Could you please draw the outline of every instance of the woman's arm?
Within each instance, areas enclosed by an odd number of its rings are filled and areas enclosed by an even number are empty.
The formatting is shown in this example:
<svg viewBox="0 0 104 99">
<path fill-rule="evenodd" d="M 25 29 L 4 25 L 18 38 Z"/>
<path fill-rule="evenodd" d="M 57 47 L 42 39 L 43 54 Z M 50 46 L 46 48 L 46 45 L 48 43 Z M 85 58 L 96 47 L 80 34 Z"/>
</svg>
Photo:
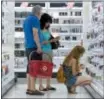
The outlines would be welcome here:
<svg viewBox="0 0 104 99">
<path fill-rule="evenodd" d="M 72 73 L 75 77 L 77 75 L 76 66 L 76 62 L 77 64 L 76 59 L 72 59 Z"/>
<path fill-rule="evenodd" d="M 42 44 L 46 44 L 58 41 L 60 38 L 59 36 L 55 38 L 48 41 L 43 41 Z"/>
<path fill-rule="evenodd" d="M 61 38 L 59 36 L 55 38 L 50 40 L 49 42 L 52 43 L 50 42 L 55 42 L 59 40 Z"/>
</svg>

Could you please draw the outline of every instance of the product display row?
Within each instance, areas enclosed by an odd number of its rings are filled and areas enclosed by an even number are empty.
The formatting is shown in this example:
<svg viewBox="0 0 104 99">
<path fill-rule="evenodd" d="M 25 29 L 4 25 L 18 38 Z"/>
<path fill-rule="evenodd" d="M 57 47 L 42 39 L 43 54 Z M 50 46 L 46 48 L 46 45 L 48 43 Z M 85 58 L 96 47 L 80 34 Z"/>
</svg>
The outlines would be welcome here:
<svg viewBox="0 0 104 99">
<path fill-rule="evenodd" d="M 15 17 L 18 18 L 24 18 L 31 12 L 15 12 Z M 77 12 L 73 11 L 73 13 L 71 10 L 70 15 L 71 16 L 81 16 L 82 15 L 81 11 L 75 11 Z M 68 16 L 69 13 L 67 12 L 60 12 L 59 11 L 58 16 Z"/>
<path fill-rule="evenodd" d="M 14 78 L 14 60 L 13 62 L 14 58 L 14 52 L 13 54 L 14 50 L 14 26 L 15 24 L 14 19 L 15 21 L 14 16 L 14 9 L 13 11 L 14 7 L 14 3 L 12 2 L 2 2 L 2 14 L 3 14 L 1 19 L 2 19 L 1 21 L 2 25 L 1 23 L 2 29 L 1 27 L 2 34 L 1 32 L 2 36 L 1 40 L 2 48 L 1 46 L 2 54 L 1 68 L 2 78 L 1 82 L 2 84 L 2 95 L 7 91 L 9 87 L 13 86 L 12 85 L 11 83 L 11 86 L 9 86 L 9 82 L 10 84 L 11 82 Z"/>
<path fill-rule="evenodd" d="M 83 29 L 82 30 L 82 26 L 72 26 L 64 27 L 66 26 L 60 27 L 61 26 L 55 27 L 54 26 L 49 30 L 53 33 L 56 33 L 54 32 L 62 34 L 60 33 L 82 33 Z M 64 24 L 63 23 L 63 25 L 64 25 Z"/>
<path fill-rule="evenodd" d="M 92 18 L 91 23 L 89 27 L 87 35 L 87 39 L 89 44 L 88 45 L 88 59 L 89 67 L 86 68 L 86 72 L 90 75 L 92 76 L 93 80 L 93 82 L 96 88 L 99 88 L 98 92 L 102 97 L 103 95 L 103 88 L 104 88 L 103 84 L 104 78 L 103 79 L 104 67 L 104 49 L 103 51 L 104 47 L 104 37 L 103 32 L 104 30 L 103 25 L 104 27 L 104 22 L 103 11 L 104 11 L 103 7 L 103 3 L 101 2 L 97 2 L 93 4 L 92 11 Z M 92 26 L 94 27 L 91 27 Z"/>
</svg>

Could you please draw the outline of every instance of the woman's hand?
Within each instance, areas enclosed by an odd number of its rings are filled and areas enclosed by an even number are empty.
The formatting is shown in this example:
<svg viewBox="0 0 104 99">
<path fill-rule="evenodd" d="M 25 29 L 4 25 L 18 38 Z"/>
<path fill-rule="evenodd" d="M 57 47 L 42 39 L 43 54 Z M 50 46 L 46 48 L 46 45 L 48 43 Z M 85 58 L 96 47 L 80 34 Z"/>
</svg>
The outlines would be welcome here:
<svg viewBox="0 0 104 99">
<path fill-rule="evenodd" d="M 49 41 L 43 41 L 42 44 L 44 45 L 49 43 Z"/>
<path fill-rule="evenodd" d="M 57 36 L 55 39 L 59 40 L 60 38 L 60 36 Z"/>
<path fill-rule="evenodd" d="M 55 38 L 50 40 L 50 42 L 56 42 L 61 38 L 59 36 Z"/>
<path fill-rule="evenodd" d="M 84 64 L 80 64 L 80 68 L 82 69 L 86 68 L 84 66 Z"/>
</svg>

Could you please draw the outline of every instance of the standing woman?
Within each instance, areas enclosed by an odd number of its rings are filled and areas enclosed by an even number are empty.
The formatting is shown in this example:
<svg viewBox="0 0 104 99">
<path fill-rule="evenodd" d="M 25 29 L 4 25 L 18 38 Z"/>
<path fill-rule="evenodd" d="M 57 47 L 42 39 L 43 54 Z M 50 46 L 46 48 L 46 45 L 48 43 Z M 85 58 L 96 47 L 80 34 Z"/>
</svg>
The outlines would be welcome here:
<svg viewBox="0 0 104 99">
<path fill-rule="evenodd" d="M 59 37 L 57 37 L 54 39 L 50 40 L 51 36 L 51 34 L 49 30 L 50 26 L 50 25 L 52 22 L 52 17 L 49 15 L 45 13 L 41 16 L 40 22 L 41 26 L 41 31 L 43 35 L 45 41 L 43 43 L 42 51 L 46 53 L 51 56 L 51 60 L 53 56 L 52 51 L 51 42 L 55 42 L 59 40 Z M 50 82 L 51 78 L 47 78 L 46 88 L 43 87 L 42 82 L 42 78 L 40 79 L 40 83 L 39 90 L 42 91 L 55 90 L 57 90 L 55 88 L 50 85 Z M 52 62 L 52 59 L 51 61 L 47 55 L 43 55 L 43 60 L 45 60 L 51 62 Z"/>
</svg>

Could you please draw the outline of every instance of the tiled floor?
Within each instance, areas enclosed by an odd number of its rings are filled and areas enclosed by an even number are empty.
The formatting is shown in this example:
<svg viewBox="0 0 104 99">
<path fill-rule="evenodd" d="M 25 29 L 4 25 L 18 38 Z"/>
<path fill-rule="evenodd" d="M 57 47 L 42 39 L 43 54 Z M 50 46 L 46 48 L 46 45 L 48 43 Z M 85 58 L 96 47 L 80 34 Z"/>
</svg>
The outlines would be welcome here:
<svg viewBox="0 0 104 99">
<path fill-rule="evenodd" d="M 66 88 L 64 84 L 53 83 L 52 86 L 56 87 L 58 89 L 55 91 L 43 92 L 46 94 L 43 96 L 35 96 L 27 95 L 25 94 L 26 88 L 26 84 L 18 84 L 11 89 L 3 98 L 83 98 L 81 99 L 86 98 L 88 98 L 93 99 L 91 97 L 86 91 L 83 87 L 77 87 L 77 90 L 75 90 L 79 93 L 75 94 L 68 94 Z M 38 89 L 38 85 L 37 83 L 37 87 Z"/>
</svg>

